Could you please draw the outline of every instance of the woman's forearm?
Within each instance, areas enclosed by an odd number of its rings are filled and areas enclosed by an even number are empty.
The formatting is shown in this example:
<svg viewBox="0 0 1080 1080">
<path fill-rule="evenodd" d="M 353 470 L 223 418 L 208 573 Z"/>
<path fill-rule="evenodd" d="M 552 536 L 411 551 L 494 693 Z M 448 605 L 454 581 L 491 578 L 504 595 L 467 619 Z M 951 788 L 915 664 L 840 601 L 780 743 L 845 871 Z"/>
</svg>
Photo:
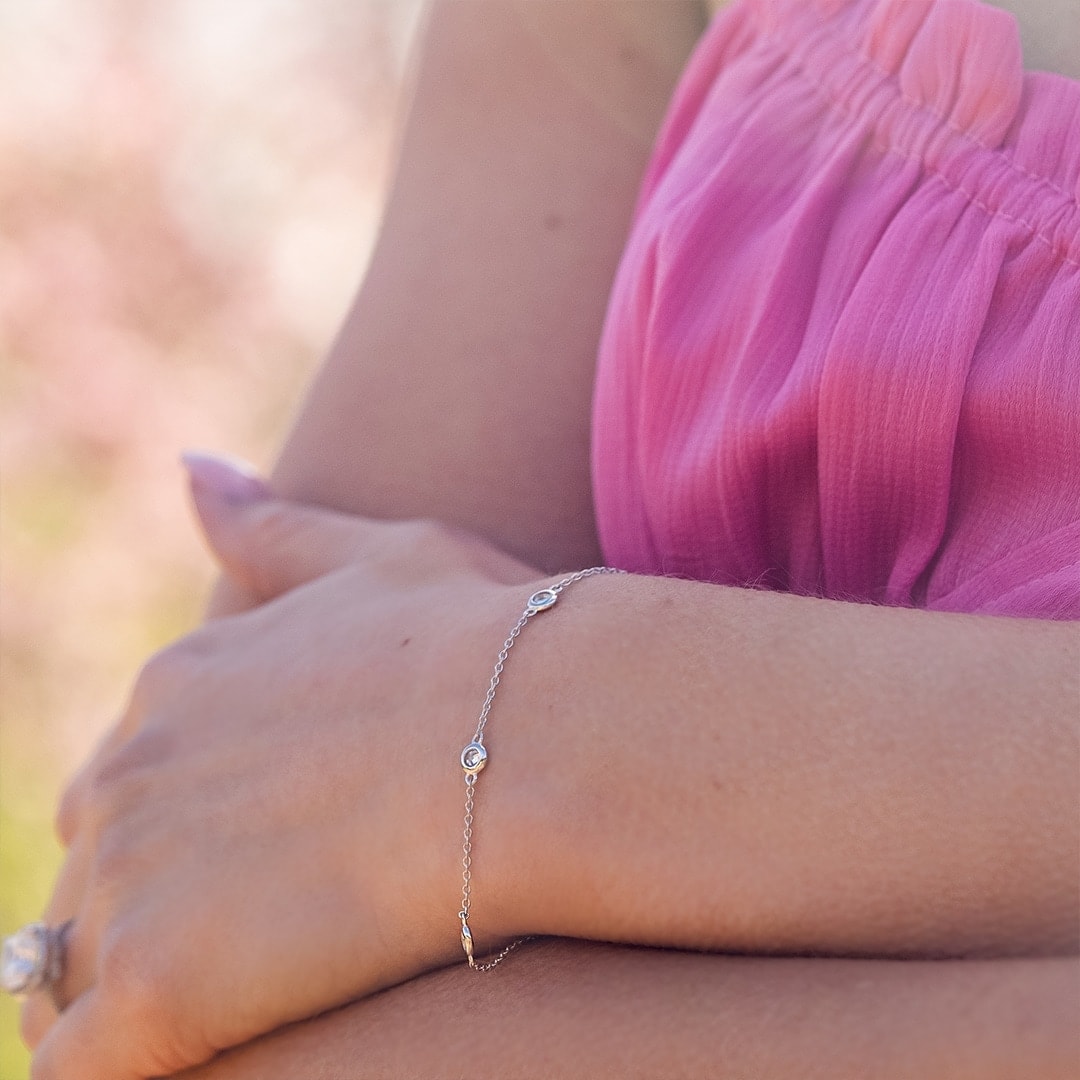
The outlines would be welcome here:
<svg viewBox="0 0 1080 1080">
<path fill-rule="evenodd" d="M 772 959 L 684 954 L 555 941 L 530 946 L 489 976 L 479 978 L 463 966 L 435 973 L 227 1054 L 186 1080 L 360 1080 L 365 1077 L 447 1078 L 620 1078 L 730 1077 L 734 1080 L 1015 1080 L 1075 1080 L 1080 1074 L 1080 981 L 1075 960 L 1029 960 L 912 962 Z"/>
<path fill-rule="evenodd" d="M 342 332 L 315 384 L 274 473 L 275 486 L 287 496 L 377 517 L 431 517 L 470 529 L 537 567 L 555 569 L 597 560 L 589 478 L 589 415 L 595 359 L 604 311 L 643 170 L 668 97 L 705 18 L 698 0 L 437 0 L 418 55 L 414 93 L 392 191 L 371 266 Z"/>
<path fill-rule="evenodd" d="M 663 111 L 707 14 L 698 0 L 433 0 L 414 60 L 414 84 L 394 179 L 376 248 L 357 298 L 300 412 L 272 476 L 274 489 L 292 499 L 379 518 L 433 518 L 468 529 L 538 568 L 553 570 L 598 561 L 589 472 L 589 419 L 595 359 L 607 300 L 640 182 Z M 257 601 L 232 581 L 222 580 L 210 605 L 212 616 L 244 610 Z"/>
<path fill-rule="evenodd" d="M 532 621 L 504 674 L 485 737 L 492 757 L 478 782 L 473 932 L 531 933 L 727 951 L 884 955 L 1036 954 L 1075 951 L 1080 920 L 1079 720 L 1080 626 L 873 607 L 630 575 L 586 580 L 566 592 L 555 611 Z"/>
</svg>

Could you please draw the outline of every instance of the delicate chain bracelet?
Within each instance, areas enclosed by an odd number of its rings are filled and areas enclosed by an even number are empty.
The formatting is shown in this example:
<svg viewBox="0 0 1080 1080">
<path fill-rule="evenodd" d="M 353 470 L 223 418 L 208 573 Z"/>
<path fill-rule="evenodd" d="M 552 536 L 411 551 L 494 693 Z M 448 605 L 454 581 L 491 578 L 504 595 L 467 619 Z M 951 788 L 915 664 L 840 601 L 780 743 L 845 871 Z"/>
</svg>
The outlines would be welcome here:
<svg viewBox="0 0 1080 1080">
<path fill-rule="evenodd" d="M 508 635 L 497 658 L 472 741 L 460 752 L 460 763 L 465 775 L 465 812 L 464 816 L 462 906 L 458 914 L 461 925 L 461 943 L 470 967 L 478 971 L 486 971 L 496 966 L 509 952 L 526 939 L 515 941 L 486 961 L 479 962 L 474 958 L 473 938 L 468 923 L 471 904 L 471 881 L 472 841 L 476 779 L 487 763 L 489 754 L 483 742 L 483 733 L 509 653 L 520 633 L 531 618 L 555 605 L 561 592 L 570 585 L 587 577 L 602 574 L 623 574 L 623 570 L 607 567 L 591 567 L 577 572 L 546 588 L 539 590 L 529 597 L 524 611 Z"/>
</svg>

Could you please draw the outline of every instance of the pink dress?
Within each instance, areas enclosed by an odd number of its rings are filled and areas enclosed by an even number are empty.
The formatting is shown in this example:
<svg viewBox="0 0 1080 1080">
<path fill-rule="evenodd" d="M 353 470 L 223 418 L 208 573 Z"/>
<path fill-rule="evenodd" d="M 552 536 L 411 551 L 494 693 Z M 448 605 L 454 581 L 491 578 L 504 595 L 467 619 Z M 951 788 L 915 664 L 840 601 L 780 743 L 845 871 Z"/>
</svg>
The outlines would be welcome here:
<svg viewBox="0 0 1080 1080">
<path fill-rule="evenodd" d="M 715 19 L 684 74 L 658 141 L 611 298 L 599 359 L 594 411 L 594 489 L 601 541 L 608 562 L 635 571 L 865 602 L 1041 618 L 1080 618 L 1080 84 L 1058 75 L 1023 71 L 1017 27 L 1011 15 L 971 0 L 739 0 Z"/>
</svg>

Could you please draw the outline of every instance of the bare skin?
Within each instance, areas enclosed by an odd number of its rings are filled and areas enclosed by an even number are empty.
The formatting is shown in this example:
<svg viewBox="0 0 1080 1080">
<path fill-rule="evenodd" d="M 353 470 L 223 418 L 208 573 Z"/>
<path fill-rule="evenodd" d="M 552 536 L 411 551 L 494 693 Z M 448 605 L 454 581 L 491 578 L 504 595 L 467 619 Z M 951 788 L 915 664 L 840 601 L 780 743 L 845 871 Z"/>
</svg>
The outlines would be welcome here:
<svg viewBox="0 0 1080 1080">
<path fill-rule="evenodd" d="M 184 1080 L 262 1080 L 279 1077 L 401 1080 L 466 1075 L 482 1080 L 537 1080 L 564 1077 L 648 1080 L 702 1077 L 770 1080 L 1008 1080 L 1073 1080 L 1077 1074 L 1080 1038 L 1074 1033 L 1080 986 L 1076 965 L 1064 960 L 896 963 L 708 956 L 549 941 L 525 948 L 512 964 L 483 980 L 459 968 L 436 973 L 225 1056 L 209 1067 L 184 1076 Z"/>
<path fill-rule="evenodd" d="M 666 817 L 710 808 L 683 805 L 719 782 L 732 800 L 661 867 L 647 866 L 616 820 L 641 793 L 640 754 L 628 753 L 598 789 L 570 770 L 565 789 L 523 783 L 519 799 L 491 772 L 487 927 L 495 936 L 526 930 L 703 947 L 903 955 L 1072 953 L 1076 948 L 1075 729 L 1076 636 L 1065 627 L 929 616 L 689 585 L 627 581 L 587 591 L 562 636 L 538 631 L 505 690 L 505 777 L 555 777 L 522 714 L 554 662 L 565 674 L 559 690 L 574 699 L 565 738 L 595 731 L 616 686 L 628 724 L 646 738 L 659 704 L 684 714 L 691 737 L 725 740 L 724 773 L 641 802 L 663 839 L 673 833 Z M 352 316 L 300 419 L 272 483 L 278 493 L 379 518 L 432 516 L 472 530 L 537 571 L 597 562 L 586 466 L 591 366 L 607 291 L 649 141 L 632 118 L 657 117 L 700 21 L 696 9 L 684 5 L 457 4 L 437 13 L 380 249 Z M 471 1074 L 526 1075 L 552 1016 L 521 1005 L 536 980 L 555 1007 L 581 1019 L 568 1033 L 561 1073 L 589 1061 L 588 1075 L 626 1075 L 627 1056 L 674 1066 L 651 1075 L 696 1075 L 719 1060 L 735 1075 L 805 1076 L 808 1052 L 826 1075 L 867 1075 L 868 1063 L 907 1050 L 914 1024 L 931 1050 L 906 1076 L 994 1076 L 995 1061 L 1044 1059 L 1038 1075 L 1073 1075 L 1075 978 L 1070 960 L 933 963 L 741 960 L 564 943 L 495 975 L 523 997 L 463 988 L 467 970 L 428 976 L 272 1037 L 218 1059 L 205 1077 L 385 1075 L 370 1024 L 386 1037 L 383 1061 L 396 1061 L 401 1039 L 418 1044 L 417 1008 L 434 1017 L 431 1049 L 455 1046 L 463 1001 L 504 1012 L 514 1038 L 466 1067 Z M 565 668 L 576 634 L 614 646 L 621 628 L 660 617 L 684 632 L 652 666 L 611 649 L 599 660 L 609 677 Z M 752 823 L 758 852 L 781 845 L 775 882 L 760 859 L 729 846 L 715 879 L 694 881 L 703 839 L 736 833 L 731 822 Z M 234 580 L 215 602 L 218 614 L 266 600 L 260 576 L 245 572 L 251 540 L 218 552 Z M 832 714 L 867 718 L 838 744 L 854 787 L 836 786 L 834 770 L 814 767 L 814 733 Z M 664 1001 L 705 1004 L 684 1029 L 615 1004 L 659 987 Z M 542 858 L 550 843 L 515 851 L 544 808 L 563 805 L 546 827 L 579 832 L 554 863 Z M 783 888 L 807 843 L 801 828 L 829 839 L 824 870 L 800 893 Z M 741 1001 L 761 1022 L 744 1041 L 721 1038 L 705 1017 L 736 1014 Z M 749 671 L 747 626 L 782 652 L 775 671 Z M 908 837 L 910 864 L 851 857 Z M 80 833 L 86 788 L 77 785 L 62 817 L 69 840 Z M 945 779 L 966 768 L 961 801 L 924 782 L 935 769 Z M 76 911 L 85 882 L 76 871 L 52 918 Z M 478 171 L 457 181 L 443 163 L 465 146 Z M 800 1028 L 807 993 L 838 1002 Z M 687 666 L 708 685 L 699 697 L 669 676 Z M 784 759 L 786 782 L 770 778 L 772 747 L 799 746 Z M 446 1075 L 446 1056 L 417 1061 L 409 1075 Z M 588 996 L 570 957 L 606 976 Z M 886 788 L 900 812 L 894 821 L 870 813 Z M 724 662 L 694 653 L 704 638 L 727 643 Z M 1022 789 L 1003 809 L 999 769 Z M 36 1066 L 39 1080 L 58 1075 L 55 1052 Z M 889 754 L 889 733 L 908 729 L 913 741 Z M 539 160 L 519 161 L 508 147 L 536 146 Z M 963 725 L 976 725 L 985 750 L 980 758 Z M 91 930 L 82 988 L 93 986 Z M 587 773 L 596 769 L 595 747 L 576 759 Z M 723 729 L 714 727 L 716 693 L 724 694 Z M 508 92 L 506 111 L 492 101 L 489 84 Z M 497 604 L 483 617 L 492 629 L 506 619 Z M 890 989 L 880 997 L 864 994 L 867 977 Z M 657 883 L 668 882 L 663 907 L 648 899 Z M 39 1014 L 27 1030 L 37 1040 L 50 1021 Z M 806 808 L 820 806 L 826 823 L 815 829 Z M 897 1007 L 927 995 L 934 1008 Z M 609 853 L 591 870 L 587 853 Z M 519 885 L 498 898 L 498 881 Z M 513 259 L 525 241 L 532 260 Z"/>
<path fill-rule="evenodd" d="M 469 528 L 531 564 L 550 571 L 599 561 L 589 479 L 589 415 L 595 352 L 610 288 L 651 144 L 678 75 L 705 21 L 696 2 L 605 3 L 524 0 L 518 3 L 450 3 L 434 9 L 394 184 L 372 266 L 337 342 L 319 376 L 275 470 L 274 485 L 281 493 L 379 517 L 429 516 Z"/>
</svg>

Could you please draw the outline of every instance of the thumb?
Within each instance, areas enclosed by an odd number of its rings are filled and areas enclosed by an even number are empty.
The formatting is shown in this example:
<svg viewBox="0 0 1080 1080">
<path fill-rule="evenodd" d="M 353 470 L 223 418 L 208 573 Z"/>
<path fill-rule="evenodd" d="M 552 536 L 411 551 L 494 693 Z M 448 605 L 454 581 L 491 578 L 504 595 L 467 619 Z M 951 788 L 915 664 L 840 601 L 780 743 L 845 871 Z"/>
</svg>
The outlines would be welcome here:
<svg viewBox="0 0 1080 1080">
<path fill-rule="evenodd" d="M 275 497 L 266 482 L 245 462 L 201 452 L 185 452 L 180 458 L 189 475 L 191 496 L 209 548 L 228 576 L 264 601 L 330 573 L 355 560 L 361 546 L 364 519 L 311 507 Z"/>
</svg>

